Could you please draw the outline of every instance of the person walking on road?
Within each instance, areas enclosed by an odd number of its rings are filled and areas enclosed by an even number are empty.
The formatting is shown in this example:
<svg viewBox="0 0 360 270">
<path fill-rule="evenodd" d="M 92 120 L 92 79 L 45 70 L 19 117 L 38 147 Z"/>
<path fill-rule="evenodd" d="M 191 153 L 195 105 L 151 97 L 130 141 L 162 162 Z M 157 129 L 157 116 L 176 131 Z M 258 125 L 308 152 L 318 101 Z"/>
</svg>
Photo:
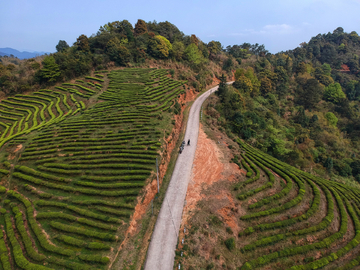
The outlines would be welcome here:
<svg viewBox="0 0 360 270">
<path fill-rule="evenodd" d="M 187 145 L 188 144 L 189 147 L 190 145 L 190 140 L 189 138 Z"/>
</svg>

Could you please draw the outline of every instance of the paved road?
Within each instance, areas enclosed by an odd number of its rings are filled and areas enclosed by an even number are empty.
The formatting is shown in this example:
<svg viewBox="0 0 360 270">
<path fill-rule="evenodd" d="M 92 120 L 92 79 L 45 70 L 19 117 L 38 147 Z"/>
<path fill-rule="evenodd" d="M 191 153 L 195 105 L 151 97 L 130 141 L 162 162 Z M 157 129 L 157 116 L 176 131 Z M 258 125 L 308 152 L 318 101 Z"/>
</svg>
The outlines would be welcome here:
<svg viewBox="0 0 360 270">
<path fill-rule="evenodd" d="M 184 151 L 178 156 L 174 170 L 161 208 L 157 220 L 147 254 L 145 265 L 145 270 L 172 270 L 174 266 L 175 251 L 178 239 L 178 235 L 180 227 L 184 202 L 190 177 L 198 139 L 200 111 L 202 104 L 210 94 L 217 90 L 218 85 L 203 94 L 194 102 L 190 110 L 184 141 L 191 140 L 191 146 L 186 145 Z"/>
</svg>

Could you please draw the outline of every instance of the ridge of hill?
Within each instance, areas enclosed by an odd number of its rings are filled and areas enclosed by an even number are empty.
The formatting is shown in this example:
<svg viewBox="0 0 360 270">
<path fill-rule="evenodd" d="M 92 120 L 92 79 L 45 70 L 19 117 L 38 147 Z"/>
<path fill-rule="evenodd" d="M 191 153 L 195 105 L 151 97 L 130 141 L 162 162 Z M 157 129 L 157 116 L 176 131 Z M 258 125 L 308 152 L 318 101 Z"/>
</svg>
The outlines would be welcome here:
<svg viewBox="0 0 360 270">
<path fill-rule="evenodd" d="M 19 51 L 15 49 L 7 47 L 5 48 L 0 48 L 0 56 L 6 56 L 10 57 L 12 55 L 17 58 L 22 60 L 25 59 L 32 58 L 46 54 L 51 54 L 48 52 L 39 52 L 35 51 L 31 52 L 25 51 Z"/>
</svg>

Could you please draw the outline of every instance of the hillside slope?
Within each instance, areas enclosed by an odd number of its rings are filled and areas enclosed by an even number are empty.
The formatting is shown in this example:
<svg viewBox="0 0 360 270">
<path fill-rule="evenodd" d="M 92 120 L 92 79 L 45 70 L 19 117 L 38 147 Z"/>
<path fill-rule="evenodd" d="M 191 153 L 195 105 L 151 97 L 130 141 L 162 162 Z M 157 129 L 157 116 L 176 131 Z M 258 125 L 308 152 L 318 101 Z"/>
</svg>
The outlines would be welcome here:
<svg viewBox="0 0 360 270">
<path fill-rule="evenodd" d="M 248 145 L 238 138 L 230 139 L 216 129 L 205 127 L 206 131 L 217 143 L 208 147 L 224 154 L 201 156 L 206 160 L 204 168 L 194 167 L 193 172 L 195 182 L 198 172 L 215 167 L 229 168 L 228 162 L 233 162 L 243 170 L 216 171 L 218 179 L 211 180 L 202 178 L 202 182 L 207 184 L 200 187 L 190 185 L 189 189 L 197 188 L 196 205 L 192 201 L 194 190 L 188 190 L 189 208 L 185 213 L 185 219 L 179 235 L 179 243 L 174 268 L 195 269 L 354 269 L 360 264 L 359 227 L 360 212 L 359 207 L 360 189 L 333 181 L 329 181 L 304 172 L 278 160 Z"/>
<path fill-rule="evenodd" d="M 53 89 L 47 89 L 27 95 L 21 95 L 1 101 L 1 158 L 3 162 L 1 166 L 1 203 L 2 247 L 11 251 L 9 255 L 4 253 L 0 258 L 4 269 L 13 269 L 17 267 L 29 269 L 60 269 L 64 267 L 72 269 L 106 269 L 116 259 L 118 248 L 124 240 L 137 202 L 136 198 L 144 192 L 143 187 L 154 179 L 156 157 L 161 165 L 164 139 L 170 135 L 172 128 L 173 107 L 179 95 L 185 93 L 184 81 L 176 81 L 169 78 L 167 69 L 125 69 L 99 73 L 72 83 L 66 83 Z"/>
</svg>

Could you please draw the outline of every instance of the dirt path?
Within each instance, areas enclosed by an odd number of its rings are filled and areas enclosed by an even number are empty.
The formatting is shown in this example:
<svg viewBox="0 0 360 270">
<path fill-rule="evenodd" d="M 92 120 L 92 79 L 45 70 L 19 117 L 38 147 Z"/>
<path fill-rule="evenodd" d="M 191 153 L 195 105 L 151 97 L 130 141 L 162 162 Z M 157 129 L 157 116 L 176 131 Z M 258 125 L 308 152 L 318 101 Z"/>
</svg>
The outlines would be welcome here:
<svg viewBox="0 0 360 270">
<path fill-rule="evenodd" d="M 199 131 L 199 122 L 201 105 L 209 95 L 217 90 L 218 85 L 203 94 L 195 101 L 190 110 L 185 136 L 185 140 L 191 139 L 191 146 L 186 146 L 183 152 L 178 156 L 174 170 L 157 220 L 149 247 L 145 264 L 145 270 L 168 270 L 173 269 L 174 263 L 175 252 L 182 216 L 185 198 L 193 164 Z"/>
</svg>

